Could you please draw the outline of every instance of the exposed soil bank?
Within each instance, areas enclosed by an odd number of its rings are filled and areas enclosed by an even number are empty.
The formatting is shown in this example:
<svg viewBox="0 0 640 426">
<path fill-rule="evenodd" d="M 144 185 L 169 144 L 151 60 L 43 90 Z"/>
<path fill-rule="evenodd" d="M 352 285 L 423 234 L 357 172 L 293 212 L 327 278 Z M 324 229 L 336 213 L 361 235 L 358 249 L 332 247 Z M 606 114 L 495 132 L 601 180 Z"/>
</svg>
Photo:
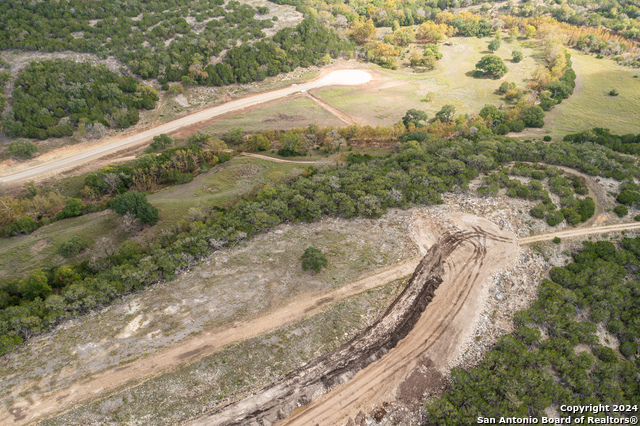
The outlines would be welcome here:
<svg viewBox="0 0 640 426">
<path fill-rule="evenodd" d="M 286 417 L 299 407 L 309 403 L 338 385 L 348 382 L 358 372 L 384 356 L 410 333 L 433 298 L 436 290 L 443 281 L 442 277 L 453 253 L 462 246 L 472 250 L 471 256 L 466 261 L 469 271 L 478 275 L 475 270 L 484 264 L 487 240 L 505 244 L 513 243 L 513 239 L 483 229 L 479 226 L 473 226 L 471 230 L 457 230 L 445 232 L 427 252 L 416 269 L 406 288 L 378 321 L 360 333 L 349 342 L 330 353 L 318 358 L 309 364 L 294 371 L 281 380 L 265 388 L 261 391 L 232 405 L 223 408 L 191 423 L 201 425 L 248 425 L 271 424 Z"/>
</svg>

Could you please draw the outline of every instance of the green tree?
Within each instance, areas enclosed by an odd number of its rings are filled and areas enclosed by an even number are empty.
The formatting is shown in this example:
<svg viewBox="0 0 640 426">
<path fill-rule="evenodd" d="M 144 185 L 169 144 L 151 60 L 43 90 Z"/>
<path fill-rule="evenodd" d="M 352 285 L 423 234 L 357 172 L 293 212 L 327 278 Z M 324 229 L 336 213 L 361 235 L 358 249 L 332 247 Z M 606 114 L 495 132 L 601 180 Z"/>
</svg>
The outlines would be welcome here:
<svg viewBox="0 0 640 426">
<path fill-rule="evenodd" d="M 282 147 L 278 150 L 278 154 L 282 156 L 294 156 L 302 154 L 305 152 L 304 144 L 305 144 L 304 138 L 300 134 L 293 132 L 286 132 L 281 135 L 280 140 Z"/>
<path fill-rule="evenodd" d="M 627 215 L 628 214 L 628 210 L 626 206 L 622 205 L 617 205 L 613 210 L 618 216 L 619 217 L 623 217 Z"/>
<path fill-rule="evenodd" d="M 485 55 L 476 65 L 476 69 L 483 71 L 484 74 L 490 76 L 494 78 L 499 78 L 505 75 L 508 71 L 508 69 L 501 58 L 495 55 Z"/>
<path fill-rule="evenodd" d="M 527 107 L 522 110 L 522 121 L 525 123 L 526 127 L 543 127 L 545 114 L 544 110 L 538 105 L 534 105 Z"/>
<path fill-rule="evenodd" d="M 223 141 L 230 145 L 239 145 L 243 142 L 244 134 L 241 128 L 236 127 L 231 129 L 222 137 Z"/>
<path fill-rule="evenodd" d="M 492 127 L 496 126 L 504 122 L 506 118 L 506 113 L 500 110 L 494 105 L 486 105 L 480 110 L 479 116 L 481 117 Z"/>
<path fill-rule="evenodd" d="M 38 152 L 38 147 L 32 142 L 28 140 L 24 139 L 19 139 L 14 141 L 9 144 L 9 153 L 14 157 L 26 159 L 32 158 L 35 153 Z"/>
<path fill-rule="evenodd" d="M 66 200 L 65 206 L 61 212 L 55 218 L 60 219 L 74 217 L 82 215 L 84 206 L 81 200 L 76 198 L 70 198 Z"/>
<path fill-rule="evenodd" d="M 312 247 L 308 247 L 304 252 L 301 257 L 302 263 L 302 267 L 304 271 L 311 270 L 316 273 L 320 273 L 321 269 L 327 267 L 328 262 L 325 256 L 319 249 Z"/>
<path fill-rule="evenodd" d="M 421 110 L 413 109 L 409 109 L 406 113 L 402 118 L 402 122 L 407 128 L 411 122 L 415 127 L 420 127 L 423 125 L 422 122 L 427 120 L 428 116 L 426 112 Z"/>
<path fill-rule="evenodd" d="M 452 121 L 455 115 L 456 110 L 454 106 L 449 104 L 445 104 L 441 109 L 441 110 L 436 113 L 435 118 L 444 123 L 447 123 Z"/>
<path fill-rule="evenodd" d="M 118 195 L 112 200 L 111 207 L 117 214 L 124 215 L 128 213 L 132 214 L 143 223 L 155 225 L 159 219 L 159 216 L 157 208 L 150 204 L 146 198 L 146 195 L 137 191 L 131 191 Z"/>
<path fill-rule="evenodd" d="M 415 41 L 415 33 L 411 27 L 403 27 L 396 30 L 393 34 L 393 39 L 394 43 L 399 45 L 404 46 Z"/>
<path fill-rule="evenodd" d="M 245 144 L 243 144 L 243 149 L 250 152 L 265 151 L 270 149 L 270 144 L 268 139 L 264 135 L 260 134 L 256 134 L 249 136 Z"/>
<path fill-rule="evenodd" d="M 369 20 L 365 22 L 359 21 L 354 21 L 351 27 L 351 34 L 356 43 L 361 44 L 367 43 L 369 41 L 375 39 L 377 32 L 374 24 L 372 20 Z"/>
<path fill-rule="evenodd" d="M 488 49 L 492 52 L 493 52 L 497 51 L 500 47 L 501 46 L 501 42 L 498 38 L 494 39 L 488 44 Z"/>
<path fill-rule="evenodd" d="M 517 63 L 521 62 L 524 58 L 524 57 L 521 51 L 515 50 L 512 53 L 512 62 Z"/>
<path fill-rule="evenodd" d="M 48 283 L 47 275 L 41 269 L 36 269 L 26 278 L 19 282 L 18 287 L 19 292 L 28 300 L 32 300 L 38 297 L 43 299 L 52 292 L 52 290 Z"/>
<path fill-rule="evenodd" d="M 78 254 L 88 246 L 79 236 L 75 236 L 70 239 L 62 243 L 58 248 L 58 253 L 64 257 L 70 257 L 74 256 Z"/>
</svg>

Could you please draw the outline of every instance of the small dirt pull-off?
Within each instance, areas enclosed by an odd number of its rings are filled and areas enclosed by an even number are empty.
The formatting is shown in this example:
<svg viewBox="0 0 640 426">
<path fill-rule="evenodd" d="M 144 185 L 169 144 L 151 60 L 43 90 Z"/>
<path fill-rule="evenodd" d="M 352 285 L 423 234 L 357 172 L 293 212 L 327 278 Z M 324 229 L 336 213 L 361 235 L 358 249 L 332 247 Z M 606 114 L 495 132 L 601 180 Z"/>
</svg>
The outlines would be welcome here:
<svg viewBox="0 0 640 426">
<path fill-rule="evenodd" d="M 414 272 L 406 288 L 378 321 L 332 352 L 316 359 L 307 365 L 292 372 L 281 380 L 238 402 L 220 409 L 192 422 L 191 424 L 214 425 L 268 425 L 286 417 L 300 406 L 305 405 L 334 387 L 351 379 L 356 373 L 382 357 L 393 348 L 412 330 L 427 306 L 433 298 L 435 291 L 442 281 L 445 264 L 453 252 L 463 244 L 470 244 L 473 248 L 473 256 L 467 261 L 481 266 L 486 252 L 485 243 L 487 239 L 506 243 L 509 239 L 475 227 L 472 231 L 459 231 L 446 233 L 428 251 Z"/>
</svg>

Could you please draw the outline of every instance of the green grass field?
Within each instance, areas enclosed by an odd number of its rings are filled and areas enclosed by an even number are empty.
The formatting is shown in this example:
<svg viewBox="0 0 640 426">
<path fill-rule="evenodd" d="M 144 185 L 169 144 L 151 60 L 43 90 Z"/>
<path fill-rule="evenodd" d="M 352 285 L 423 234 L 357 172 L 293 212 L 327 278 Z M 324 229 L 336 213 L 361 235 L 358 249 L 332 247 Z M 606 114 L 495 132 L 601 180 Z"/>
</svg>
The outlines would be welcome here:
<svg viewBox="0 0 640 426">
<path fill-rule="evenodd" d="M 453 104 L 459 113 L 476 113 L 486 104 L 500 105 L 505 103 L 502 97 L 494 92 L 503 81 L 515 82 L 519 88 L 524 88 L 526 80 L 542 61 L 536 51 L 522 45 L 518 41 L 508 42 L 503 40 L 500 48 L 495 54 L 501 57 L 509 68 L 509 72 L 499 80 L 474 78 L 467 74 L 475 69 L 475 65 L 483 55 L 489 54 L 486 47 L 490 39 L 464 38 L 456 37 L 451 39 L 453 46 L 440 45 L 443 56 L 434 70 L 422 73 L 415 73 L 407 64 L 411 50 L 421 50 L 423 46 L 417 45 L 406 48 L 405 60 L 400 60 L 398 70 L 389 70 L 374 66 L 369 67 L 382 77 L 379 82 L 371 84 L 366 87 L 334 87 L 313 90 L 314 94 L 326 102 L 346 113 L 362 124 L 379 125 L 390 125 L 398 122 L 407 110 L 413 108 L 427 111 L 431 119 L 444 104 Z M 519 63 L 511 63 L 511 52 L 516 49 L 523 52 L 525 59 Z M 434 99 L 430 102 L 420 102 L 429 93 L 433 93 Z"/>
<path fill-rule="evenodd" d="M 234 128 L 238 127 L 247 132 L 257 132 L 268 129 L 283 130 L 299 127 L 305 127 L 313 123 L 324 126 L 344 127 L 345 123 L 307 97 L 297 95 L 293 98 L 287 98 L 275 102 L 271 102 L 263 106 L 244 113 L 237 114 L 217 120 L 199 130 L 205 133 L 223 134 Z"/>
<path fill-rule="evenodd" d="M 171 187 L 149 196 L 148 200 L 160 210 L 161 228 L 167 228 L 173 226 L 187 215 L 189 209 L 193 207 L 204 209 L 214 207 L 229 207 L 241 197 L 247 194 L 253 189 L 271 181 L 276 181 L 291 173 L 295 173 L 302 170 L 304 166 L 300 165 L 272 162 L 249 157 L 238 156 L 211 171 L 197 176 L 191 183 Z"/>
<path fill-rule="evenodd" d="M 123 242 L 126 237 L 124 233 L 118 231 L 119 215 L 108 210 L 78 217 L 62 220 L 43 227 L 28 235 L 0 239 L 0 278 L 17 278 L 35 268 L 51 266 L 63 263 L 64 259 L 56 253 L 59 245 L 75 236 L 79 237 L 90 246 L 102 237 L 107 235 L 117 245 Z M 87 250 L 76 257 L 75 261 L 84 260 L 90 256 Z"/>
<path fill-rule="evenodd" d="M 554 108 L 547 116 L 545 129 L 553 135 L 558 136 L 594 127 L 606 127 L 619 134 L 634 133 L 640 133 L 640 78 L 634 78 L 640 71 L 622 67 L 609 59 L 596 59 L 595 57 L 572 51 L 572 59 L 578 78 L 576 91 L 573 96 Z M 619 92 L 619 96 L 611 96 L 607 93 L 613 88 Z"/>
</svg>

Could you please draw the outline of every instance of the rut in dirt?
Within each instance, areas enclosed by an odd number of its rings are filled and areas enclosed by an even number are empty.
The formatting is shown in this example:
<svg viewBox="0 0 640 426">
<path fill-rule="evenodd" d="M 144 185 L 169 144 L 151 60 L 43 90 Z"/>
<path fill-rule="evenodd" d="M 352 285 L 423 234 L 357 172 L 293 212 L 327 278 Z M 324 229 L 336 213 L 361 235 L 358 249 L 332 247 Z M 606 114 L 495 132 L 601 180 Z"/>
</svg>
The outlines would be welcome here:
<svg viewBox="0 0 640 426">
<path fill-rule="evenodd" d="M 456 249 L 464 244 L 471 244 L 474 249 L 469 262 L 482 265 L 486 252 L 485 241 L 489 240 L 504 242 L 510 241 L 509 239 L 486 231 L 475 226 L 472 231 L 458 231 L 445 233 L 427 252 L 415 270 L 407 286 L 382 316 L 372 325 L 356 335 L 353 339 L 333 351 L 318 358 L 250 396 L 239 401 L 218 409 L 190 423 L 212 425 L 268 425 L 285 418 L 297 408 L 310 403 L 314 399 L 326 393 L 339 384 L 346 383 L 359 371 L 381 358 L 409 334 L 434 296 L 435 291 L 442 282 L 442 278 L 447 260 Z"/>
</svg>

